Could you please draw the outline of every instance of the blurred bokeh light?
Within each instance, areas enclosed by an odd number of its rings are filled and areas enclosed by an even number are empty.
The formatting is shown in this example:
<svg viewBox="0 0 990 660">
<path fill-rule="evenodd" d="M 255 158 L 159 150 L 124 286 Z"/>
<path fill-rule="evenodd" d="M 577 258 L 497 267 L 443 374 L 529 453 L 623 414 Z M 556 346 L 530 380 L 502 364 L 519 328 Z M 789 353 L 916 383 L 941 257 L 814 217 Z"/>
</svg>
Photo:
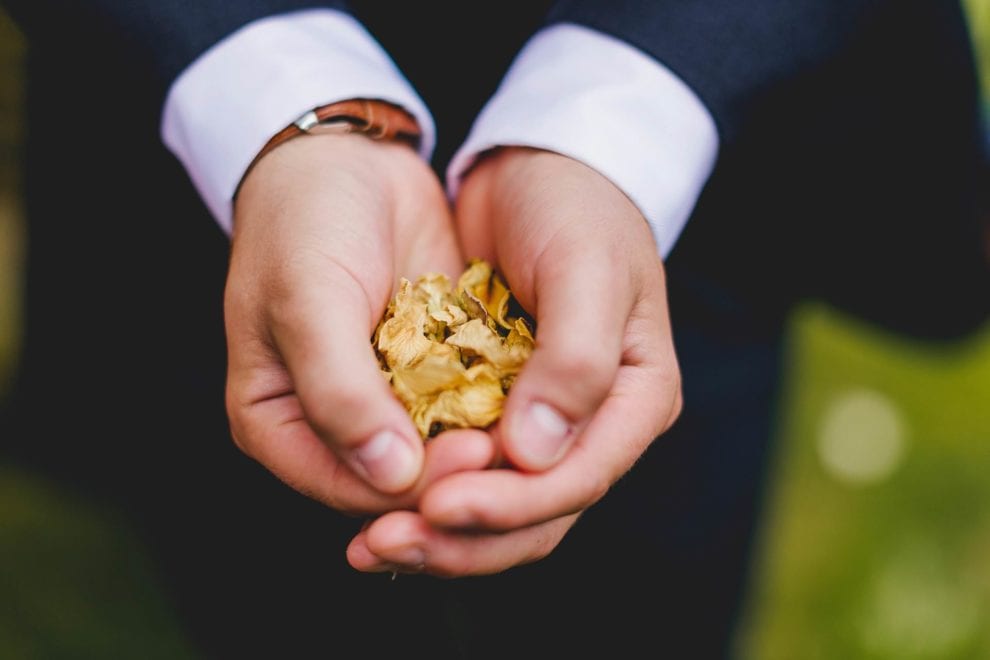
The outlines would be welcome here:
<svg viewBox="0 0 990 660">
<path fill-rule="evenodd" d="M 888 478 L 899 465 L 905 450 L 905 427 L 896 405 L 887 397 L 876 391 L 859 388 L 840 393 L 830 404 L 822 416 L 818 439 L 818 451 L 823 466 L 828 473 L 837 479 L 853 483 L 872 483 Z"/>
<path fill-rule="evenodd" d="M 794 319 L 786 401 L 778 433 L 772 479 L 745 624 L 739 639 L 740 657 L 748 660 L 805 659 L 990 659 L 990 455 L 990 331 L 963 344 L 938 348 L 887 336 L 822 306 L 807 306 Z"/>
</svg>

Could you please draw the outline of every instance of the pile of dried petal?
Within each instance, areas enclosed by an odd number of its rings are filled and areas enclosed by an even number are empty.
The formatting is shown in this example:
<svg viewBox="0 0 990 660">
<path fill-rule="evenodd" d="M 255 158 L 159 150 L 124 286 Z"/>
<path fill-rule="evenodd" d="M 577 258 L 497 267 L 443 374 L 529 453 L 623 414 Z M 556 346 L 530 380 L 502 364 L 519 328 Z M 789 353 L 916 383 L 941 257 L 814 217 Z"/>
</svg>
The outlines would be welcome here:
<svg viewBox="0 0 990 660">
<path fill-rule="evenodd" d="M 398 397 L 408 410 L 421 435 L 426 439 L 448 428 L 485 428 L 499 418 L 507 391 L 535 346 L 533 332 L 522 315 L 509 316 L 516 307 L 504 280 L 484 260 L 472 260 L 453 290 L 449 278 L 440 273 L 420 276 L 414 284 L 403 278 L 398 293 L 389 304 L 372 340 L 384 374 Z"/>
</svg>

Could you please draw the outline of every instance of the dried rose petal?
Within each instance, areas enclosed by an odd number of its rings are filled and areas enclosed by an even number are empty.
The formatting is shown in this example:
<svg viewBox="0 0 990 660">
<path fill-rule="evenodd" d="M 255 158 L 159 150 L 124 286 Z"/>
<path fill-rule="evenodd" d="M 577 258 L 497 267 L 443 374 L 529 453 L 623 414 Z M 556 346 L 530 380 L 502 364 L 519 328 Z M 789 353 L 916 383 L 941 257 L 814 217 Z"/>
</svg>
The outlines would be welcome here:
<svg viewBox="0 0 990 660">
<path fill-rule="evenodd" d="M 507 391 L 534 348 L 534 334 L 524 318 L 509 316 L 511 293 L 502 278 L 484 260 L 472 260 L 454 288 L 443 274 L 430 273 L 419 277 L 414 284 L 402 278 L 398 292 L 390 303 L 371 340 L 385 376 L 424 438 L 448 428 L 485 428 L 499 418 Z"/>
</svg>

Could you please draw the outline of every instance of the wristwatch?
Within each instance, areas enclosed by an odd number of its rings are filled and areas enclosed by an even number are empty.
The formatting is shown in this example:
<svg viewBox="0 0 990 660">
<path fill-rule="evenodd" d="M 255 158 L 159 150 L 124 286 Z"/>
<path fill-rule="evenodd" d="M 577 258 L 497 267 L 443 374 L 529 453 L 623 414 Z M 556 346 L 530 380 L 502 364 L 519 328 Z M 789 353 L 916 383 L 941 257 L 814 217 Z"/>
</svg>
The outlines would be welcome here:
<svg viewBox="0 0 990 660">
<path fill-rule="evenodd" d="M 376 99 L 352 99 L 333 103 L 308 111 L 271 138 L 257 154 L 247 169 L 248 172 L 258 160 L 278 146 L 295 137 L 308 134 L 339 133 L 359 133 L 376 140 L 392 140 L 406 143 L 417 150 L 421 139 L 421 132 L 415 117 L 397 105 Z"/>
</svg>

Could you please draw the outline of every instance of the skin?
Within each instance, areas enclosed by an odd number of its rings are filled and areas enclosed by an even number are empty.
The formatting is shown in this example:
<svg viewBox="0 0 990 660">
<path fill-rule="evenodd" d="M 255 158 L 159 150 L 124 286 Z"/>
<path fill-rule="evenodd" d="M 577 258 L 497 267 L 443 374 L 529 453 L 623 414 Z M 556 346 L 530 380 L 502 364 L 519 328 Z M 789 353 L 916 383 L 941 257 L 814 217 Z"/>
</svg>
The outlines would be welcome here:
<svg viewBox="0 0 990 660">
<path fill-rule="evenodd" d="M 456 205 L 457 230 L 464 255 L 485 257 L 504 274 L 513 293 L 537 321 L 537 347 L 510 392 L 502 418 L 491 434 L 502 459 L 499 469 L 454 471 L 423 489 L 417 510 L 390 511 L 374 520 L 351 541 L 346 555 L 353 568 L 364 571 L 422 572 L 448 577 L 494 573 L 547 556 L 558 544 L 583 511 L 603 497 L 655 439 L 674 423 L 682 407 L 680 376 L 670 331 L 662 264 L 644 218 L 628 198 L 597 172 L 570 158 L 539 150 L 508 148 L 487 156 L 466 177 Z M 554 411 L 566 432 L 549 443 L 545 426 L 526 421 L 533 404 Z"/>
<path fill-rule="evenodd" d="M 236 199 L 231 258 L 225 298 L 228 350 L 227 410 L 237 445 L 294 489 L 344 513 L 371 519 L 346 549 L 349 563 L 358 570 L 420 572 L 449 577 L 493 573 L 539 559 L 551 553 L 582 512 L 603 496 L 657 436 L 672 424 L 681 407 L 679 376 L 666 309 L 663 270 L 646 223 L 633 204 L 603 176 L 571 159 L 538 150 L 504 149 L 484 159 L 467 176 L 456 206 L 456 227 L 440 183 L 425 163 L 408 147 L 344 135 L 291 140 L 261 159 L 246 177 Z M 456 278 L 466 255 L 486 258 L 504 274 L 516 297 L 537 320 L 537 348 L 512 388 L 500 423 L 490 431 L 446 431 L 425 446 L 381 375 L 369 339 L 400 278 L 438 270 Z M 394 461 L 382 460 L 380 446 L 361 462 L 360 451 L 384 432 L 389 432 Z"/>
<path fill-rule="evenodd" d="M 425 485 L 452 471 L 487 467 L 494 458 L 492 438 L 478 430 L 443 433 L 425 448 L 411 420 L 382 377 L 369 339 L 401 276 L 412 278 L 429 269 L 457 276 L 464 263 L 455 240 L 449 206 L 434 173 L 410 148 L 351 135 L 322 135 L 290 140 L 261 159 L 246 176 L 236 199 L 230 263 L 225 294 L 225 317 L 228 348 L 227 407 L 232 434 L 239 448 L 298 491 L 346 514 L 367 515 L 415 506 Z M 363 464 L 358 458 L 362 448 L 383 431 L 393 435 L 392 451 L 404 460 L 384 461 L 378 450 Z"/>
</svg>

